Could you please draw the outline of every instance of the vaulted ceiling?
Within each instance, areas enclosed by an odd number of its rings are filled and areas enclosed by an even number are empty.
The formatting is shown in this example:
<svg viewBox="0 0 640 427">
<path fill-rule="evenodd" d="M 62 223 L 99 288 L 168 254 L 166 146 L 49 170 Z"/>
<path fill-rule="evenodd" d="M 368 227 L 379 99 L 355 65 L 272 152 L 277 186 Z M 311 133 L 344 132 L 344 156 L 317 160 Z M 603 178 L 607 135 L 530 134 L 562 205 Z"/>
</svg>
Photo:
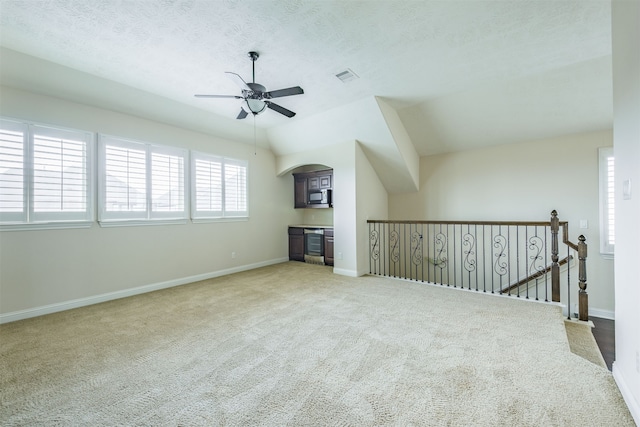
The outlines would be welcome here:
<svg viewBox="0 0 640 427">
<path fill-rule="evenodd" d="M 261 54 L 256 64 L 256 80 L 271 90 L 300 85 L 305 95 L 280 98 L 276 102 L 298 114 L 290 119 L 269 110 L 255 118 L 261 140 L 279 154 L 304 148 L 304 139 L 294 148 L 272 138 L 294 123 L 344 108 L 366 98 L 377 97 L 396 110 L 419 156 L 543 138 L 612 127 L 610 2 L 578 0 L 459 1 L 239 0 L 88 1 L 84 0 L 0 0 L 1 84 L 109 108 L 208 132 L 240 141 L 253 142 L 253 119 L 234 120 L 240 109 L 239 99 L 195 99 L 194 93 L 239 94 L 239 89 L 223 72 L 232 70 L 251 82 L 251 63 L 246 53 L 253 49 Z M 360 78 L 344 84 L 335 76 L 349 67 Z M 344 111 L 357 121 L 358 109 Z"/>
</svg>

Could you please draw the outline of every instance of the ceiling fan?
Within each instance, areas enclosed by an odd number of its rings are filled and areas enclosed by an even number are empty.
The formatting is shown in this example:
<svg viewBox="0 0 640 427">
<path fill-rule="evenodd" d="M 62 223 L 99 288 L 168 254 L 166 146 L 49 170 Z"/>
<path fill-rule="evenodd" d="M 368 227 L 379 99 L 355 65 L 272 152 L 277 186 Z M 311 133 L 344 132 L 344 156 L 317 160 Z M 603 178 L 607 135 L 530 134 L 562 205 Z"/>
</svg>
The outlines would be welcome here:
<svg viewBox="0 0 640 427">
<path fill-rule="evenodd" d="M 269 99 L 301 94 L 305 93 L 302 88 L 298 86 L 272 91 L 266 91 L 266 87 L 255 82 L 255 61 L 260 57 L 257 52 L 252 51 L 247 53 L 252 62 L 253 78 L 253 83 L 246 83 L 239 74 L 231 72 L 225 72 L 230 79 L 241 88 L 242 95 L 220 95 L 196 94 L 195 97 L 202 98 L 229 98 L 242 99 L 241 110 L 236 119 L 244 119 L 250 113 L 257 116 L 267 108 L 271 109 L 290 118 L 296 115 L 296 113 L 270 101 Z"/>
</svg>

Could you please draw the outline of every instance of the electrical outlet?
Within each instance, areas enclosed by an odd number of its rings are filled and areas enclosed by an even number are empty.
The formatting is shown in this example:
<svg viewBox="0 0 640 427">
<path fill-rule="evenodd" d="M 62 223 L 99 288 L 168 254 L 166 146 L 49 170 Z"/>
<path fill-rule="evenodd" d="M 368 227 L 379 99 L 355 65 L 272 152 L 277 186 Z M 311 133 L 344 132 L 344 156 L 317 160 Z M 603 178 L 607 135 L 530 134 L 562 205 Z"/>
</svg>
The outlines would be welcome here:
<svg viewBox="0 0 640 427">
<path fill-rule="evenodd" d="M 341 260 L 342 258 L 343 260 L 343 256 L 342 252 L 337 252 L 336 257 L 336 258 Z"/>
<path fill-rule="evenodd" d="M 636 350 L 636 370 L 640 375 L 640 351 Z"/>
<path fill-rule="evenodd" d="M 231 258 L 234 259 L 236 258 L 236 252 L 231 252 Z"/>
</svg>

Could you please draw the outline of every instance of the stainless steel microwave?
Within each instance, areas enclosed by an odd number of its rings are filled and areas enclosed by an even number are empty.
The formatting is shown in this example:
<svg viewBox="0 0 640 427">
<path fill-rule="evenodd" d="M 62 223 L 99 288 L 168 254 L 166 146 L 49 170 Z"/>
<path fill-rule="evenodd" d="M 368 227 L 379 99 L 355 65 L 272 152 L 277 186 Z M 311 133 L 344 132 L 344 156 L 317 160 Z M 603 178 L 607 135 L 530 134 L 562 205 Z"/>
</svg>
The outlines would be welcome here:
<svg viewBox="0 0 640 427">
<path fill-rule="evenodd" d="M 321 189 L 323 190 L 311 191 L 308 194 L 308 204 L 331 204 L 331 189 Z"/>
</svg>

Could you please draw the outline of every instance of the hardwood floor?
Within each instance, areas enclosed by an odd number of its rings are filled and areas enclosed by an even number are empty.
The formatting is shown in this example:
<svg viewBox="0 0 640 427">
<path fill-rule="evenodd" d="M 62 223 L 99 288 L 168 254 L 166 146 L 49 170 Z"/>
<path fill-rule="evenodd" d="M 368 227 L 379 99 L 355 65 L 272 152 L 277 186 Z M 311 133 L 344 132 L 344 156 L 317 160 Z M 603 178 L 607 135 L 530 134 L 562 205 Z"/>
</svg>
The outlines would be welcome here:
<svg viewBox="0 0 640 427">
<path fill-rule="evenodd" d="M 613 362 L 615 359 L 615 321 L 612 320 L 594 317 L 589 317 L 595 326 L 592 330 L 593 334 L 609 370 L 611 371 Z"/>
</svg>

